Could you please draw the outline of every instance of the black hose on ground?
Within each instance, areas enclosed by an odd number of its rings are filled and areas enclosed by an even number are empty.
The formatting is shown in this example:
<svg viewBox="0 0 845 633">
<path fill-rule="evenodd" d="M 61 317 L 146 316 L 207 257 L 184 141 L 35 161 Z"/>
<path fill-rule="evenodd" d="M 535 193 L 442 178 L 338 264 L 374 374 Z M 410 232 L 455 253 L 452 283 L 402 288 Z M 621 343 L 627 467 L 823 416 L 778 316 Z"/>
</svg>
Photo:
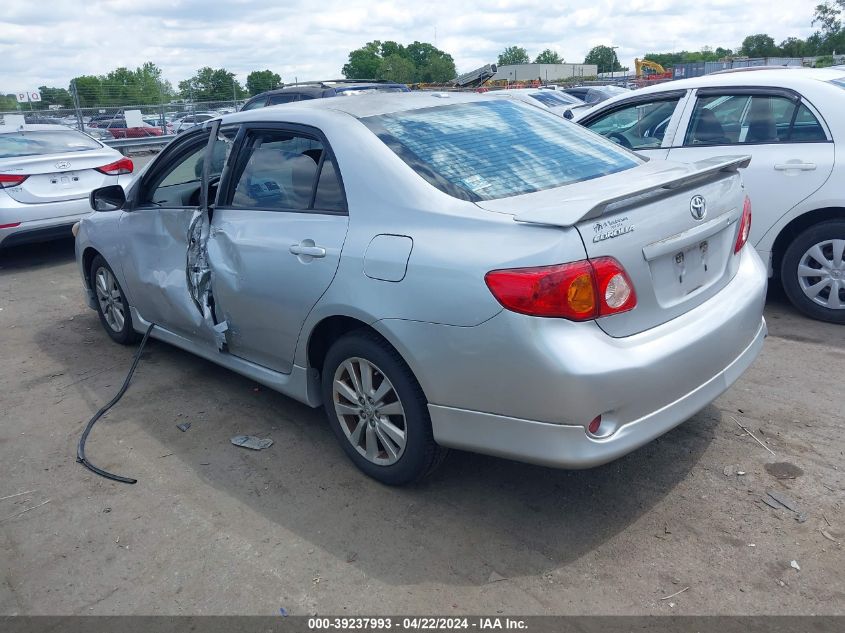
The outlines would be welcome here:
<svg viewBox="0 0 845 633">
<path fill-rule="evenodd" d="M 108 479 L 129 484 L 137 483 L 136 479 L 120 476 L 101 469 L 90 462 L 85 456 L 85 444 L 93 426 L 105 413 L 117 403 L 127 390 L 149 336 L 155 324 L 150 324 L 143 337 L 138 349 L 135 354 L 132 364 L 122 386 L 116 395 L 90 419 L 79 440 L 77 450 L 77 462 L 96 474 Z"/>
</svg>

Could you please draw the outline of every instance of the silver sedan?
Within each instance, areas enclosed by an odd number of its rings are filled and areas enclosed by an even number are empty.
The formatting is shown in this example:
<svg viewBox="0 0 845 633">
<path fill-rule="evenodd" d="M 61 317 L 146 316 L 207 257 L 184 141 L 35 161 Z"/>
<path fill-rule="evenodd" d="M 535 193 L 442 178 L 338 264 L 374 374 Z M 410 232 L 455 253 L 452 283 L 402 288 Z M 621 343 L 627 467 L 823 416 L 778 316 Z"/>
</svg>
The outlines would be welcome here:
<svg viewBox="0 0 845 633">
<path fill-rule="evenodd" d="M 34 125 L 0 125 L 0 247 L 71 236 L 71 226 L 83 216 L 91 213 L 88 197 L 93 189 L 130 180 L 133 169 L 132 161 L 87 135 L 60 125 Z"/>
<path fill-rule="evenodd" d="M 242 112 L 205 123 L 171 143 L 128 188 L 108 187 L 91 194 L 96 212 L 81 222 L 76 240 L 77 258 L 88 298 L 112 340 L 128 344 L 152 326 L 152 336 L 204 357 L 314 407 L 322 405 L 347 455 L 366 474 L 391 485 L 414 481 L 435 468 L 448 446 L 557 467 L 587 468 L 615 459 L 682 423 L 728 388 L 759 354 L 767 330 L 762 316 L 767 271 L 747 241 L 752 213 L 739 174 L 748 157 L 722 157 L 690 165 L 645 160 L 562 118 L 516 101 L 465 94 L 428 93 L 320 100 Z"/>
</svg>

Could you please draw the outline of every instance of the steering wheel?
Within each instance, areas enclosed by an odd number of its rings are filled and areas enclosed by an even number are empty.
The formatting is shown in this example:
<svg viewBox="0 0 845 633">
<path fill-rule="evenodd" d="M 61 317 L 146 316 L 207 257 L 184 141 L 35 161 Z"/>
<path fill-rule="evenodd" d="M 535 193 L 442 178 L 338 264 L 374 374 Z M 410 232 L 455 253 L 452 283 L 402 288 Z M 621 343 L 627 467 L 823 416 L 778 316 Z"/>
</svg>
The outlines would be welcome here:
<svg viewBox="0 0 845 633">
<path fill-rule="evenodd" d="M 630 141 L 623 134 L 619 132 L 612 132 L 606 136 L 607 138 L 624 147 L 628 149 L 632 149 L 632 145 Z"/>
</svg>

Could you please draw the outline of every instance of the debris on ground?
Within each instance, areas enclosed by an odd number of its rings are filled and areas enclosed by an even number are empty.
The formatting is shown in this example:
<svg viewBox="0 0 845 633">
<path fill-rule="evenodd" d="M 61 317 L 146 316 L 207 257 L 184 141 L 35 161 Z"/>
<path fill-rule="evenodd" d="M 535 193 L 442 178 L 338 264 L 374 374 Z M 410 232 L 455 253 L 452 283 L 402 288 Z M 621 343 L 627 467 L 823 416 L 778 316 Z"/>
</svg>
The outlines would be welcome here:
<svg viewBox="0 0 845 633">
<path fill-rule="evenodd" d="M 682 589 L 676 592 L 664 597 L 660 598 L 661 601 L 667 600 L 681 594 L 690 589 L 690 586 L 687 586 Z M 670 605 L 672 604 L 671 602 Z"/>
<path fill-rule="evenodd" d="M 25 509 L 15 514 L 6 517 L 0 520 L 0 522 L 15 518 L 25 513 L 40 507 L 50 502 L 52 499 L 48 499 L 41 503 L 31 507 Z"/>
<path fill-rule="evenodd" d="M 487 581 L 488 584 L 503 581 L 508 579 L 495 571 L 492 571 Z"/>
<path fill-rule="evenodd" d="M 284 607 L 280 607 L 279 611 L 281 616 L 285 617 L 288 616 L 288 612 Z"/>
<path fill-rule="evenodd" d="M 33 489 L 35 490 L 30 490 L 13 494 L 8 495 L 3 497 L 0 497 L 0 501 L 32 493 L 37 492 L 37 489 Z"/>
<path fill-rule="evenodd" d="M 273 440 L 269 438 L 259 438 L 255 436 L 243 435 L 239 435 L 231 438 L 231 444 L 253 450 L 260 450 L 268 448 L 273 444 Z"/>
<path fill-rule="evenodd" d="M 192 424 L 189 422 L 184 422 L 186 423 L 177 424 L 176 426 L 180 431 L 185 432 L 190 429 Z"/>
<path fill-rule="evenodd" d="M 766 494 L 777 503 L 791 511 L 797 514 L 802 514 L 796 502 L 790 498 L 776 491 L 766 491 Z"/>
<path fill-rule="evenodd" d="M 798 571 L 799 571 L 802 569 L 796 560 L 792 560 L 790 563 L 790 567 Z"/>
<path fill-rule="evenodd" d="M 777 479 L 794 479 L 804 474 L 804 471 L 799 467 L 788 462 L 775 462 L 763 465 L 766 472 Z"/>
<path fill-rule="evenodd" d="M 821 529 L 820 532 L 824 538 L 839 545 L 840 541 L 834 537 L 831 533 L 824 529 Z"/>
<path fill-rule="evenodd" d="M 740 428 L 753 439 L 765 449 L 774 456 L 776 456 L 774 452 L 754 435 L 748 428 L 741 424 L 737 418 L 733 416 L 728 416 L 731 417 Z"/>
</svg>

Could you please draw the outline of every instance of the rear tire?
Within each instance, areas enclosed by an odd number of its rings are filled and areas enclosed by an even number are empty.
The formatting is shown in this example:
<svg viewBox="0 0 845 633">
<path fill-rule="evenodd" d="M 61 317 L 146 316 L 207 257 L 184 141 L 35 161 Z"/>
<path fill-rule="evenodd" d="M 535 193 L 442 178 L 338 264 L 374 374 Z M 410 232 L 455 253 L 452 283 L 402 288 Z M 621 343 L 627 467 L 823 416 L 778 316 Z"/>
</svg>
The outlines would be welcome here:
<svg viewBox="0 0 845 633">
<path fill-rule="evenodd" d="M 806 315 L 819 320 L 845 325 L 845 254 L 845 220 L 831 220 L 818 223 L 806 229 L 793 239 L 787 248 L 782 259 L 780 274 L 785 293 L 796 308 Z"/>
<path fill-rule="evenodd" d="M 426 476 L 442 463 L 447 451 L 434 442 L 426 399 L 413 373 L 395 349 L 375 333 L 360 330 L 348 334 L 337 340 L 328 351 L 322 368 L 322 392 L 325 411 L 334 432 L 346 453 L 359 469 L 374 479 L 389 485 L 402 485 L 416 481 Z"/>
<path fill-rule="evenodd" d="M 123 345 L 130 345 L 138 341 L 139 336 L 134 330 L 127 299 L 113 271 L 102 256 L 96 255 L 91 263 L 90 276 L 90 283 L 95 296 L 96 308 L 101 323 L 106 332 L 114 341 Z"/>
</svg>

